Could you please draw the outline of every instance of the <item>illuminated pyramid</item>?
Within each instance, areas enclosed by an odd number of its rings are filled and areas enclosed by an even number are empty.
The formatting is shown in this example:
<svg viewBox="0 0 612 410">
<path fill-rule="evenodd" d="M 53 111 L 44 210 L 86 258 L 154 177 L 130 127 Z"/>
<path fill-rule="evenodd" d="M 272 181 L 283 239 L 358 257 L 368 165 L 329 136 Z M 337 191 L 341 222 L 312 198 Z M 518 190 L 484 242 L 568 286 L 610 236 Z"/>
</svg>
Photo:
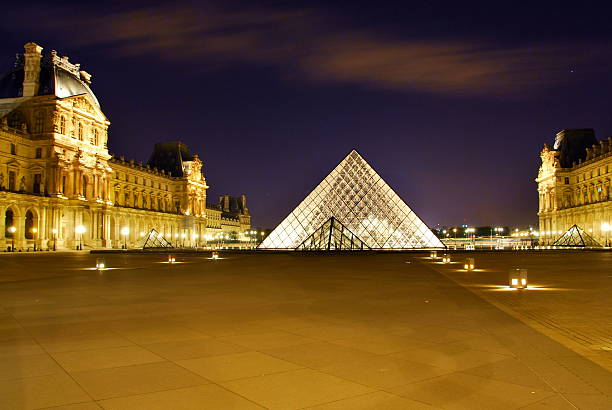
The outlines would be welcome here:
<svg viewBox="0 0 612 410">
<path fill-rule="evenodd" d="M 553 246 L 585 247 L 601 247 L 601 245 L 596 241 L 582 229 L 575 224 L 559 238 L 554 242 Z"/>
<path fill-rule="evenodd" d="M 142 249 L 169 248 L 173 248 L 172 244 L 164 238 L 162 234 L 158 233 L 155 229 L 152 229 L 146 237 L 143 244 Z"/>
<path fill-rule="evenodd" d="M 353 149 L 338 165 L 270 234 L 259 246 L 260 249 L 337 249 L 315 235 L 317 231 L 330 233 L 339 228 L 340 234 L 336 242 L 345 243 L 339 249 L 346 249 L 346 241 L 341 238 L 344 228 L 354 244 L 364 243 L 363 249 L 393 249 L 444 248 L 443 244 L 433 233 L 357 152 Z M 335 229 L 333 223 L 339 223 Z M 323 226 L 331 223 L 331 227 Z"/>
</svg>

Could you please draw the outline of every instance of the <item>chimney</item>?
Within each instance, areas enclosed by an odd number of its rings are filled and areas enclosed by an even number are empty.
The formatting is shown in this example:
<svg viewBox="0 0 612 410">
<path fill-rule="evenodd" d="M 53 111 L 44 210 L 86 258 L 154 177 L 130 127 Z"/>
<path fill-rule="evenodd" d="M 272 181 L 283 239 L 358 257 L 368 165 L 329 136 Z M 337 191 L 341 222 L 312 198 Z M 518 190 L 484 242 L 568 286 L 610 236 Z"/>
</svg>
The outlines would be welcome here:
<svg viewBox="0 0 612 410">
<path fill-rule="evenodd" d="M 30 97 L 34 96 L 38 93 L 40 82 L 40 61 L 42 57 L 41 53 L 43 48 L 32 42 L 24 44 L 24 71 L 23 94 L 24 97 Z"/>
</svg>

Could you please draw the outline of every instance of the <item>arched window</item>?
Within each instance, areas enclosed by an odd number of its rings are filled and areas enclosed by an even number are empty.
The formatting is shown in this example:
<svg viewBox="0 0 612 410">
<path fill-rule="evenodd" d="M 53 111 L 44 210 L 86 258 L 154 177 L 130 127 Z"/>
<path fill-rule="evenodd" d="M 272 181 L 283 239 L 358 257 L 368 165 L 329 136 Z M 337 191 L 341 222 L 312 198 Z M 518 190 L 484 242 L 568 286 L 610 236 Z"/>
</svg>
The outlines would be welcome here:
<svg viewBox="0 0 612 410">
<path fill-rule="evenodd" d="M 25 238 L 28 239 L 34 239 L 34 217 L 32 212 L 31 211 L 27 211 L 25 221 Z"/>
<path fill-rule="evenodd" d="M 78 125 L 78 139 L 81 141 L 83 141 L 83 126 L 81 122 L 79 122 Z"/>
<path fill-rule="evenodd" d="M 13 211 L 9 209 L 10 210 L 6 210 L 5 215 L 5 238 L 12 238 L 13 233 L 9 229 L 14 226 L 14 215 Z"/>
<path fill-rule="evenodd" d="M 64 115 L 60 116 L 60 121 L 59 130 L 61 134 L 65 135 L 66 133 L 66 119 Z"/>
</svg>

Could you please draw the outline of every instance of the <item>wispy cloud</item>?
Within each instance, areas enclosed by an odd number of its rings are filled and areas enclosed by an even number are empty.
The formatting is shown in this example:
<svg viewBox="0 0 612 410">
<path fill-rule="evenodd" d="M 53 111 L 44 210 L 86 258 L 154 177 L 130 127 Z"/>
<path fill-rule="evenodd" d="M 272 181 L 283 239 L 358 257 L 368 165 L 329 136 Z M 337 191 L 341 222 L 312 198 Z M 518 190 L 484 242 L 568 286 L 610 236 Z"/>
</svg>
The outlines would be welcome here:
<svg viewBox="0 0 612 410">
<path fill-rule="evenodd" d="M 71 22 L 50 18 L 57 10 L 38 9 L 41 21 L 29 20 L 55 31 L 65 31 L 64 39 L 83 45 L 107 48 L 116 56 L 148 56 L 165 60 L 178 60 L 186 62 L 192 67 L 217 67 L 221 64 L 246 63 L 265 64 L 296 72 L 311 80 L 354 83 L 377 88 L 414 90 L 423 92 L 449 94 L 517 94 L 527 89 L 542 88 L 558 84 L 568 69 L 570 54 L 574 63 L 594 60 L 598 52 L 586 53 L 578 46 L 542 45 L 508 48 L 471 40 L 421 39 L 388 39 L 371 33 L 342 29 L 316 10 L 264 11 L 247 11 L 237 12 L 188 6 L 163 6 L 111 13 L 93 18 L 89 12 L 74 16 Z"/>
</svg>

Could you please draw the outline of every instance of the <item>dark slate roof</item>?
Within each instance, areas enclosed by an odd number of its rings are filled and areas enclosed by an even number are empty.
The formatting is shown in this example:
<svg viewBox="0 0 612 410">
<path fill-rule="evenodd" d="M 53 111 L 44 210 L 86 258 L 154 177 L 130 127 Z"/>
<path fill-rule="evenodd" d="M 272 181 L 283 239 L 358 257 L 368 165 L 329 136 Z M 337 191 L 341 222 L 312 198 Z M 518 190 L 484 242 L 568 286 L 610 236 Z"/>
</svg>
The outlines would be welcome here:
<svg viewBox="0 0 612 410">
<path fill-rule="evenodd" d="M 99 102 L 87 83 L 80 79 L 77 73 L 73 73 L 57 65 L 54 61 L 57 61 L 57 57 L 54 55 L 50 56 L 46 56 L 41 59 L 40 86 L 37 95 L 55 95 L 61 98 L 85 94 L 90 96 L 94 102 L 99 108 Z M 24 77 L 23 56 L 19 54 L 13 70 L 0 78 L 0 98 L 13 98 L 22 97 L 23 93 L 23 83 Z"/>
<path fill-rule="evenodd" d="M 164 170 L 175 177 L 184 177 L 182 162 L 185 161 L 192 161 L 193 157 L 190 152 L 188 147 L 184 144 L 180 142 L 164 142 L 160 143 L 155 143 L 154 150 L 148 162 L 149 166 Z"/>
<path fill-rule="evenodd" d="M 591 147 L 598 142 L 593 129 L 587 128 L 583 129 L 564 129 L 558 133 L 555 140 L 554 149 L 560 152 L 559 158 L 561 167 L 566 168 L 571 168 L 574 162 L 578 164 L 579 160 L 585 161 L 587 154 L 586 149 Z"/>
</svg>

